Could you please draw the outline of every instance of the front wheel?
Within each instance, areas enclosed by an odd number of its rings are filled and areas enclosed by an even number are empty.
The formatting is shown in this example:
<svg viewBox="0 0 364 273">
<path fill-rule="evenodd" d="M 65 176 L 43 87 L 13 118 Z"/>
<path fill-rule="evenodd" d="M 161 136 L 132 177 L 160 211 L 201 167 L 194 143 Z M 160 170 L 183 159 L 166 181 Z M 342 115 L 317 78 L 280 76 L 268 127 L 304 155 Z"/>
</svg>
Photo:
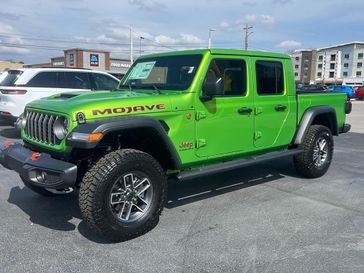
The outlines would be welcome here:
<svg viewBox="0 0 364 273">
<path fill-rule="evenodd" d="M 112 151 L 99 160 L 85 175 L 80 185 L 79 198 L 79 204 L 83 218 L 92 230 L 107 239 L 114 242 L 124 241 L 135 237 L 144 234 L 156 225 L 164 205 L 167 189 L 167 178 L 160 164 L 150 155 L 141 151 L 130 149 Z"/>
<path fill-rule="evenodd" d="M 295 156 L 294 159 L 294 164 L 298 172 L 305 177 L 314 178 L 320 177 L 326 173 L 331 163 L 333 154 L 333 138 L 331 132 L 327 127 L 320 125 L 312 125 L 308 130 L 303 142 L 300 146 L 303 151 L 302 153 Z"/>
</svg>

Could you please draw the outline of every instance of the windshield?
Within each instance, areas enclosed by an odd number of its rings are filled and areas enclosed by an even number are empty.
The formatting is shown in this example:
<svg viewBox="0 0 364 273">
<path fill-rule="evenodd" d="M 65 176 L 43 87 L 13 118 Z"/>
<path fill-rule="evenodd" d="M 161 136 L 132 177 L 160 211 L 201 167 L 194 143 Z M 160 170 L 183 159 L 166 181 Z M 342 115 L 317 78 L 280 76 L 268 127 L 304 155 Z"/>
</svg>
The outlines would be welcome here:
<svg viewBox="0 0 364 273">
<path fill-rule="evenodd" d="M 130 71 L 127 77 L 120 86 L 123 87 L 128 87 L 133 90 L 136 89 L 151 88 L 157 90 L 163 89 L 174 90 L 186 90 L 191 85 L 203 55 L 193 55 L 168 56 L 149 58 L 143 58 L 136 61 Z"/>
<path fill-rule="evenodd" d="M 6 73 L 6 76 L 2 77 L 1 81 L 0 82 L 0 86 L 12 86 L 16 85 L 14 84 L 15 82 L 18 78 L 23 72 L 19 70 L 10 70 L 8 71 L 3 73 Z"/>
</svg>

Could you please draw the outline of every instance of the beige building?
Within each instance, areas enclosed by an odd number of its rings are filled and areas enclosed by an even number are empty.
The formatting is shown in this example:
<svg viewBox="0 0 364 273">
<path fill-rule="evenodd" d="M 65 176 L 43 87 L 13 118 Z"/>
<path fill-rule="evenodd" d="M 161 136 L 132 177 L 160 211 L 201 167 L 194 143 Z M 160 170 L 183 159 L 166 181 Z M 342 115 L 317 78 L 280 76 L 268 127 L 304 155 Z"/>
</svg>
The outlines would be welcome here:
<svg viewBox="0 0 364 273">
<path fill-rule="evenodd" d="M 17 63 L 9 61 L 0 61 L 0 73 L 2 73 L 4 71 L 11 69 L 21 68 L 25 65 L 22 63 Z"/>
<path fill-rule="evenodd" d="M 314 83 L 315 78 L 316 56 L 316 50 L 312 50 L 308 49 L 309 50 L 297 50 L 293 52 L 290 54 L 292 61 L 295 78 L 295 82 L 297 83 L 306 84 L 310 84 Z"/>
</svg>

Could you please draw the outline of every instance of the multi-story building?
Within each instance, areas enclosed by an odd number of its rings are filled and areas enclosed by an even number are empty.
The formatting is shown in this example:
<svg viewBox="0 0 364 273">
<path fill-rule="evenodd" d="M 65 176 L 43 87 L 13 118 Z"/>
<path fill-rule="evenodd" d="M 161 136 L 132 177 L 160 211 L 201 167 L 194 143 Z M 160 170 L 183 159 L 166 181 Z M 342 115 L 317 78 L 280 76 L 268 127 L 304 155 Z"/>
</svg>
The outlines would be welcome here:
<svg viewBox="0 0 364 273">
<path fill-rule="evenodd" d="M 315 78 L 316 56 L 316 50 L 312 50 L 306 49 L 308 50 L 297 50 L 293 52 L 290 54 L 292 59 L 292 60 L 296 83 L 307 84 L 314 83 Z"/>
<path fill-rule="evenodd" d="M 315 78 L 315 83 L 331 84 L 358 85 L 362 85 L 364 81 L 364 42 L 351 42 L 349 43 L 341 44 L 317 49 L 316 65 L 315 69 L 316 73 Z"/>
</svg>

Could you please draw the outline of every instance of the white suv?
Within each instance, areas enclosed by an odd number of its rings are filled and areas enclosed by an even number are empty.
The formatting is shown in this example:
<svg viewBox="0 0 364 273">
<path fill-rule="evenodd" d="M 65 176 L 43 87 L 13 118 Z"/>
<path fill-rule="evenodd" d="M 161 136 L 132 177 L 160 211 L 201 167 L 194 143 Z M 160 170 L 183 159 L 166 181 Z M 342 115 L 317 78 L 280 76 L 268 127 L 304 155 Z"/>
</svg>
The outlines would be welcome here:
<svg viewBox="0 0 364 273">
<path fill-rule="evenodd" d="M 45 97 L 64 92 L 84 91 L 103 90 L 114 90 L 120 82 L 117 78 L 105 72 L 82 69 L 58 68 L 25 68 L 6 71 L 0 77 L 0 120 L 2 123 L 13 124 L 16 120 L 23 112 L 26 104 L 34 100 Z"/>
</svg>

